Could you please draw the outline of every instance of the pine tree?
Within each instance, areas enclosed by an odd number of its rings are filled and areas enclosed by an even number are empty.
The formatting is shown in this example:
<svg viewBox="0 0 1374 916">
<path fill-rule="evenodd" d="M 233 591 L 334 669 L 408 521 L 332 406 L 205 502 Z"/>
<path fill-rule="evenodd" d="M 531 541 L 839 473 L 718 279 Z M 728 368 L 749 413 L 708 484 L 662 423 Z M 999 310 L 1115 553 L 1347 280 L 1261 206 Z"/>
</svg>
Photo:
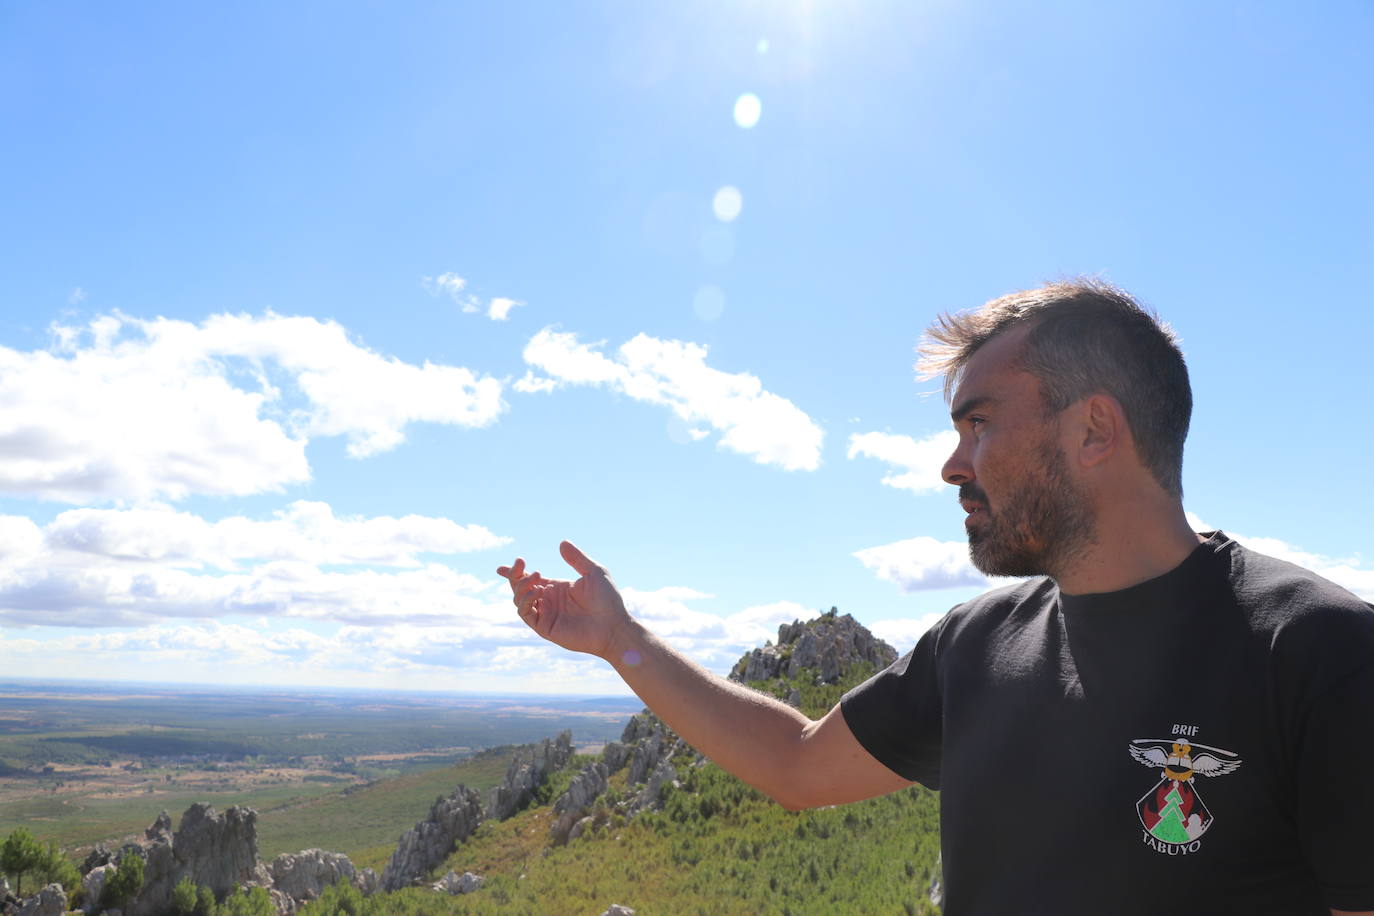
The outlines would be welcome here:
<svg viewBox="0 0 1374 916">
<path fill-rule="evenodd" d="M 44 849 L 26 828 L 20 827 L 13 831 L 0 846 L 0 869 L 16 878 L 16 896 L 22 896 L 22 882 L 23 876 L 38 867 L 44 856 Z"/>
<path fill-rule="evenodd" d="M 1173 783 L 1165 797 L 1166 805 L 1160 812 L 1160 820 L 1150 832 L 1157 838 L 1170 843 L 1181 844 L 1189 841 L 1181 810 L 1182 796 L 1179 792 L 1177 783 Z"/>
</svg>

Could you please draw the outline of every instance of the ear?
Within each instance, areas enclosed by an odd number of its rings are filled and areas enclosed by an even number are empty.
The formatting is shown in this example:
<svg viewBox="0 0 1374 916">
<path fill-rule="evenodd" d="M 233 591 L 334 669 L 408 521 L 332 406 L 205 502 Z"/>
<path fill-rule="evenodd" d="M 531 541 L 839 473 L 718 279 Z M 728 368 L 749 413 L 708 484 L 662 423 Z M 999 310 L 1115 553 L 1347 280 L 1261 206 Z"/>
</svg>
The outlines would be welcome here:
<svg viewBox="0 0 1374 916">
<path fill-rule="evenodd" d="M 1109 394 L 1099 393 L 1087 397 L 1080 403 L 1078 413 L 1079 425 L 1076 446 L 1077 458 L 1081 467 L 1090 468 L 1102 465 L 1114 456 L 1126 443 L 1129 437 L 1129 430 L 1120 402 Z"/>
</svg>

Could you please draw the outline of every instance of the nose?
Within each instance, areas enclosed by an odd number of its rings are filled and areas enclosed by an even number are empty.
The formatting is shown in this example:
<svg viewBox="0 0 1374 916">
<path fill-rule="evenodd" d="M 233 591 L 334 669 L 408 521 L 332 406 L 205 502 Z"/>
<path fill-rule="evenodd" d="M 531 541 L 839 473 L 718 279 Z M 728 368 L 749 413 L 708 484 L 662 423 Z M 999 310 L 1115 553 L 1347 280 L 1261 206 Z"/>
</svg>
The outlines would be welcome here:
<svg viewBox="0 0 1374 916">
<path fill-rule="evenodd" d="M 966 447 L 965 438 L 961 436 L 959 443 L 944 464 L 941 473 L 942 479 L 947 483 L 955 486 L 970 483 L 975 479 L 971 461 Z"/>
</svg>

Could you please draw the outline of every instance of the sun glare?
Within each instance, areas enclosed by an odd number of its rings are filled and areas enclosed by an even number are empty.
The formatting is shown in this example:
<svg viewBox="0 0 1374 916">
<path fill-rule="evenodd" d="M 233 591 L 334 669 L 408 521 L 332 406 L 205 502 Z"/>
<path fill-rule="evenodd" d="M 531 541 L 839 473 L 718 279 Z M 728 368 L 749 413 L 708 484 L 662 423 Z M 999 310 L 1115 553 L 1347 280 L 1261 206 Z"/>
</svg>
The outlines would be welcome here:
<svg viewBox="0 0 1374 916">
<path fill-rule="evenodd" d="M 737 187 L 726 185 L 716 191 L 712 204 L 713 211 L 716 218 L 723 222 L 732 222 L 738 217 L 742 209 L 742 195 Z"/>
<path fill-rule="evenodd" d="M 761 114 L 761 101 L 758 96 L 753 93 L 744 93 L 738 97 L 734 105 L 733 113 L 735 122 L 740 128 L 747 129 L 753 128 L 759 121 Z"/>
</svg>

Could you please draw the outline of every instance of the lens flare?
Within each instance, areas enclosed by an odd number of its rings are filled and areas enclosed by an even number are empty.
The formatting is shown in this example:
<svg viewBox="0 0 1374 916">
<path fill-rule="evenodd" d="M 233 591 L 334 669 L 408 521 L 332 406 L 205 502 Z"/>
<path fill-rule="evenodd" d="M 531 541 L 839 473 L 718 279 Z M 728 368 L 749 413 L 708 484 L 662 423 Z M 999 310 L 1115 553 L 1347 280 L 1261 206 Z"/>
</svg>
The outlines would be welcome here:
<svg viewBox="0 0 1374 916">
<path fill-rule="evenodd" d="M 715 285 L 708 284 L 697 290 L 693 299 L 693 311 L 699 319 L 709 322 L 717 320 L 723 313 L 726 301 L 723 291 Z"/>
<path fill-rule="evenodd" d="M 761 101 L 758 96 L 753 93 L 744 93 L 738 97 L 734 105 L 733 114 L 735 122 L 741 129 L 752 129 L 758 122 L 761 115 Z"/>
<path fill-rule="evenodd" d="M 723 222 L 732 222 L 738 217 L 742 209 L 742 194 L 736 187 L 726 185 L 717 190 L 713 199 L 712 208 L 716 218 Z"/>
</svg>

